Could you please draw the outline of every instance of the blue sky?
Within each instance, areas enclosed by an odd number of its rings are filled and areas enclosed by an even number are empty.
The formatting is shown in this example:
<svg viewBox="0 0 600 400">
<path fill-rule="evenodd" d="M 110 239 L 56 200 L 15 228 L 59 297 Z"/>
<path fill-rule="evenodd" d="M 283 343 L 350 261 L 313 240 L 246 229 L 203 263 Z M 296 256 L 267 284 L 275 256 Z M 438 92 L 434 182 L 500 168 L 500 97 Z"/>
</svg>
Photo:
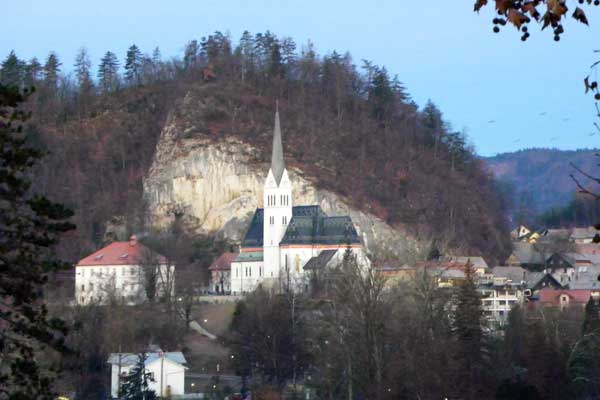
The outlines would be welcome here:
<svg viewBox="0 0 600 400">
<path fill-rule="evenodd" d="M 491 19 L 495 16 L 491 8 L 478 15 L 472 12 L 472 0 L 451 1 L 443 0 L 409 2 L 404 0 L 355 1 L 271 0 L 234 1 L 194 0 L 105 0 L 101 2 L 22 0 L 3 5 L 3 22 L 0 26 L 0 57 L 4 58 L 12 48 L 20 58 L 45 57 L 51 49 L 57 52 L 66 70 L 70 69 L 78 47 L 85 46 L 90 51 L 95 65 L 105 51 L 113 50 L 123 59 L 128 46 L 135 43 L 146 52 L 159 45 L 164 57 L 179 56 L 186 42 L 218 30 L 229 32 L 236 41 L 245 29 L 255 33 L 270 30 L 280 36 L 291 36 L 300 44 L 312 39 L 320 53 L 350 51 L 357 63 L 366 58 L 398 75 L 419 106 L 429 98 L 438 104 L 454 128 L 465 131 L 479 154 L 486 155 L 532 147 L 553 147 L 568 149 L 600 146 L 600 135 L 592 136 L 595 112 L 593 97 L 584 95 L 582 82 L 596 56 L 592 50 L 600 48 L 600 10 L 590 8 L 591 28 L 570 20 L 565 25 L 566 32 L 559 43 L 553 41 L 551 32 L 532 27 L 530 40 L 522 44 L 516 29 L 505 27 L 500 35 L 492 32 Z"/>
</svg>

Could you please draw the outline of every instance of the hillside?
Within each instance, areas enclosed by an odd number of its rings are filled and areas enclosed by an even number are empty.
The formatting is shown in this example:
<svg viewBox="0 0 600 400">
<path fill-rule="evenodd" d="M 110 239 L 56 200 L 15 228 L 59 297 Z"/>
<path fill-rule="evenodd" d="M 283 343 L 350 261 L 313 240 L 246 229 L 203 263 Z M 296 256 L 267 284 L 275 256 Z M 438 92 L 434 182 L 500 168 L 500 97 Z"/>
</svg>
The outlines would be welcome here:
<svg viewBox="0 0 600 400">
<path fill-rule="evenodd" d="M 169 134 L 169 163 L 183 168 L 193 146 L 198 150 L 234 141 L 251 149 L 244 163 L 261 174 L 268 159 L 275 100 L 279 99 L 285 133 L 286 163 L 315 189 L 333 194 L 336 201 L 394 229 L 398 238 L 416 240 L 425 254 L 432 245 L 444 252 L 479 255 L 498 260 L 508 253 L 509 243 L 503 216 L 503 205 L 495 185 L 460 133 L 450 130 L 433 102 L 419 109 L 398 79 L 389 75 L 385 68 L 366 62 L 358 69 L 349 54 L 332 53 L 320 57 L 309 44 L 299 53 L 292 39 L 281 39 L 270 33 L 252 35 L 245 33 L 238 43 L 218 32 L 202 40 L 189 42 L 182 60 L 140 59 L 140 70 L 128 70 L 126 77 L 105 74 L 96 87 L 80 77 L 85 71 L 76 71 L 77 82 L 64 75 L 58 80 L 43 79 L 35 83 L 41 88 L 31 102 L 34 119 L 28 130 L 31 139 L 50 152 L 36 178 L 36 189 L 74 208 L 78 230 L 62 251 L 73 260 L 99 245 L 109 227 L 120 224 L 126 232 L 140 232 L 148 229 L 148 196 L 144 197 L 143 183 L 151 168 L 161 169 L 160 153 L 155 157 L 157 144 Z M 187 216 L 185 207 L 171 210 L 178 216 Z M 216 227 L 209 234 L 222 230 Z"/>
<path fill-rule="evenodd" d="M 539 149 L 535 148 L 500 154 L 493 157 L 484 158 L 486 165 L 500 181 L 507 183 L 511 192 L 512 206 L 512 215 L 516 216 L 520 213 L 530 217 L 546 212 L 553 208 L 565 207 L 573 199 L 576 192 L 576 185 L 569 176 L 576 171 L 570 166 L 570 162 L 586 171 L 597 171 L 597 158 L 593 155 L 598 151 L 593 149 L 584 149 L 573 151 L 569 151 L 553 149 Z"/>
</svg>

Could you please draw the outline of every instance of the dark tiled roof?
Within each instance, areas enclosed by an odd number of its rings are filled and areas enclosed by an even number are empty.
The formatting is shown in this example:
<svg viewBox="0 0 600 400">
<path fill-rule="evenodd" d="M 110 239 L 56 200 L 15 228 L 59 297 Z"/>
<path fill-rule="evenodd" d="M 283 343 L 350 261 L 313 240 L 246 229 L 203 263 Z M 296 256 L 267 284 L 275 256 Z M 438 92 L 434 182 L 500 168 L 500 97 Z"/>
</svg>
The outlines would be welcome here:
<svg viewBox="0 0 600 400">
<path fill-rule="evenodd" d="M 251 247 L 263 247 L 263 233 L 264 213 L 264 209 L 258 208 L 255 212 L 241 246 L 246 248 Z M 292 222 L 294 217 L 313 216 L 326 216 L 326 215 L 317 204 L 312 206 L 296 206 L 292 208 Z"/>
<path fill-rule="evenodd" d="M 360 243 L 360 240 L 350 217 L 348 216 L 327 217 L 323 215 L 316 215 L 312 216 L 294 216 L 291 221 L 280 244 L 351 244 Z"/>
<path fill-rule="evenodd" d="M 337 250 L 324 250 L 317 256 L 313 257 L 304 265 L 303 270 L 319 270 L 325 268 L 326 266 L 337 252 Z"/>
</svg>

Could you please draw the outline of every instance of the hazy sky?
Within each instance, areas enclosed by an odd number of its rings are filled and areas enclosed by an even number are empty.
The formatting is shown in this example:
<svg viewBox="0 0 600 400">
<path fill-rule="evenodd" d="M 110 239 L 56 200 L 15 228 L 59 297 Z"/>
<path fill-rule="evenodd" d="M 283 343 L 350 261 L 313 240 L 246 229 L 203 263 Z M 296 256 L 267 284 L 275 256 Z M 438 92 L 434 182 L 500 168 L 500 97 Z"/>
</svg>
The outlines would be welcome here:
<svg viewBox="0 0 600 400">
<path fill-rule="evenodd" d="M 67 0 L 43 1 L 20 0 L 2 5 L 3 17 L 0 26 L 0 57 L 4 58 L 12 48 L 20 58 L 44 57 L 52 50 L 57 52 L 66 70 L 70 70 L 77 48 L 87 46 L 95 65 L 106 50 L 113 50 L 123 59 L 128 46 L 135 43 L 146 52 L 159 45 L 164 57 L 180 56 L 186 42 L 219 30 L 230 33 L 236 41 L 245 29 L 255 33 L 270 30 L 279 36 L 291 36 L 300 44 L 312 39 L 320 53 L 350 51 L 356 63 L 368 59 L 397 75 L 420 106 L 429 98 L 439 105 L 448 121 L 457 129 L 464 129 L 480 154 L 487 155 L 529 147 L 554 147 L 565 149 L 600 146 L 600 135 L 592 136 L 595 111 L 592 97 L 584 95 L 582 82 L 594 59 L 593 50 L 600 48 L 600 10 L 590 9 L 591 28 L 570 20 L 565 24 L 566 32 L 559 43 L 553 42 L 551 30 L 540 32 L 537 26 L 531 29 L 532 37 L 522 44 L 515 28 L 505 27 L 501 34 L 493 34 L 491 20 L 494 16 L 491 8 L 479 15 L 472 12 L 472 0 L 394 1 L 272 0 L 234 1 L 192 0 L 106 0 L 99 2 Z"/>
</svg>

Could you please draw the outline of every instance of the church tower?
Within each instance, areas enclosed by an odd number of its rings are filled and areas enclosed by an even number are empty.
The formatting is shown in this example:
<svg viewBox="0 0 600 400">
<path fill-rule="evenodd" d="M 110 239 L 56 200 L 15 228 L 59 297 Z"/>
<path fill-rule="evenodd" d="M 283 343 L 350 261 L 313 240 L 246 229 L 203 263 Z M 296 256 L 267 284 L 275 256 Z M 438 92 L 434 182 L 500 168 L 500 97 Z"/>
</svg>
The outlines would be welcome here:
<svg viewBox="0 0 600 400">
<path fill-rule="evenodd" d="M 276 278 L 279 276 L 280 264 L 280 253 L 279 244 L 285 233 L 292 217 L 292 186 L 284 162 L 282 140 L 278 108 L 276 108 L 271 165 L 265 182 L 263 199 L 264 203 L 263 240 L 263 244 L 264 276 L 268 278 L 272 277 Z"/>
</svg>

